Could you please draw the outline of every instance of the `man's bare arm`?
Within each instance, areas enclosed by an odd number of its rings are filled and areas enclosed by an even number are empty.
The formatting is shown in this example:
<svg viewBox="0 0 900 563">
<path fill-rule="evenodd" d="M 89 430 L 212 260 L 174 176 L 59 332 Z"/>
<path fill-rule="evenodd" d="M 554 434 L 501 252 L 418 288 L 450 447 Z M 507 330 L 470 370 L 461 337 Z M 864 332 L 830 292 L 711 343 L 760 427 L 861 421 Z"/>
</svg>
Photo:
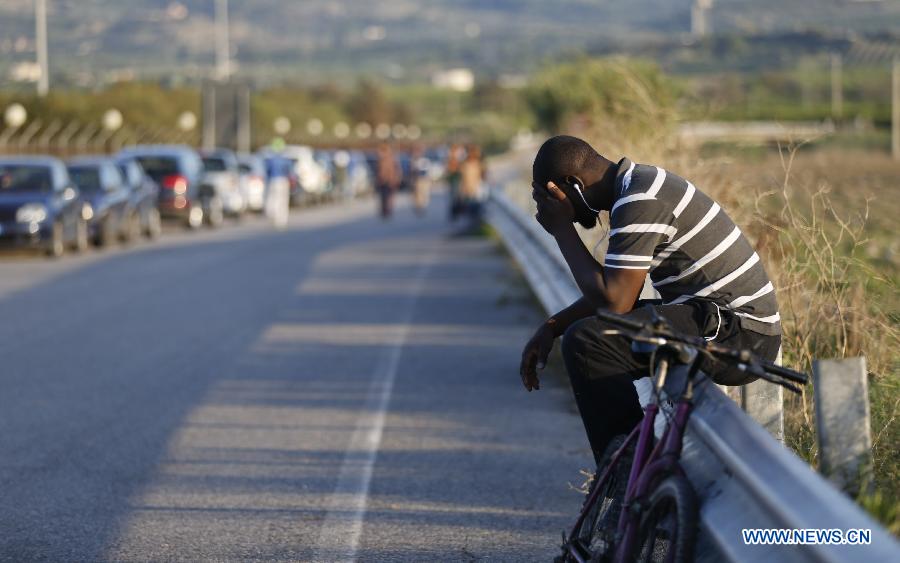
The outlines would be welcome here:
<svg viewBox="0 0 900 563">
<path fill-rule="evenodd" d="M 617 313 L 624 313 L 631 310 L 641 291 L 647 274 L 647 269 L 605 268 L 597 262 L 585 246 L 572 224 L 557 230 L 554 234 L 558 245 L 566 261 L 581 292 L 594 310 L 601 307 Z"/>
<path fill-rule="evenodd" d="M 568 328 L 570 326 L 579 320 L 593 315 L 596 308 L 592 306 L 591 302 L 584 297 L 582 297 L 562 310 L 558 312 L 548 319 L 546 323 L 551 330 L 554 337 L 559 337 L 563 335 Z"/>
</svg>

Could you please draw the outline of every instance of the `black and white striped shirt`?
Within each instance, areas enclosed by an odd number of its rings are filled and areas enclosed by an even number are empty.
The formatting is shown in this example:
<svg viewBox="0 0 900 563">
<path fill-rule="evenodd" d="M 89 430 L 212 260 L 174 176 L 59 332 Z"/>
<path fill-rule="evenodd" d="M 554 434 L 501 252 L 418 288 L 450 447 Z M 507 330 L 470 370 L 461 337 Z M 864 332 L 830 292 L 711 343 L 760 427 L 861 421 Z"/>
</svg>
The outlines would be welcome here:
<svg viewBox="0 0 900 563">
<path fill-rule="evenodd" d="M 649 269 L 650 279 L 666 304 L 675 304 L 698 299 L 711 301 L 737 315 L 743 328 L 767 335 L 781 335 L 781 324 L 774 289 L 757 254 L 740 230 L 717 203 L 686 180 L 658 167 L 633 163 L 625 157 L 620 162 L 615 186 L 616 198 L 610 213 L 609 245 L 604 264 L 608 268 Z"/>
</svg>

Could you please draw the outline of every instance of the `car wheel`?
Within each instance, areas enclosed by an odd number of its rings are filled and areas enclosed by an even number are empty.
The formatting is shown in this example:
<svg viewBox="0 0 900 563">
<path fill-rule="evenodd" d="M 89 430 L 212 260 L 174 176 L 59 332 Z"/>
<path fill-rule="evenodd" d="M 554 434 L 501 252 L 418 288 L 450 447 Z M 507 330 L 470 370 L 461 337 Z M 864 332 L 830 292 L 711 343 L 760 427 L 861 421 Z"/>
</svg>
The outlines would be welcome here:
<svg viewBox="0 0 900 563">
<path fill-rule="evenodd" d="M 153 207 L 148 214 L 148 222 L 146 232 L 146 236 L 150 239 L 156 239 L 161 235 L 162 227 L 161 217 L 158 209 Z"/>
<path fill-rule="evenodd" d="M 79 218 L 76 224 L 76 233 L 74 247 L 77 252 L 85 252 L 89 246 L 89 238 L 87 222 L 83 218 Z"/>
<path fill-rule="evenodd" d="M 195 230 L 201 227 L 204 219 L 204 212 L 202 206 L 196 204 L 192 204 L 188 213 L 187 221 L 187 225 L 189 229 Z"/>
<path fill-rule="evenodd" d="M 218 228 L 224 221 L 224 208 L 221 199 L 215 197 L 209 200 L 209 204 L 208 223 L 211 228 Z"/>
<path fill-rule="evenodd" d="M 106 247 L 112 246 L 115 242 L 117 235 L 115 227 L 111 219 L 108 216 L 103 222 L 100 228 L 97 242 L 99 246 Z"/>
<path fill-rule="evenodd" d="M 65 249 L 65 243 L 63 229 L 63 225 L 58 222 L 53 224 L 51 231 L 51 236 L 47 250 L 48 256 L 56 258 L 63 256 Z"/>
<path fill-rule="evenodd" d="M 141 229 L 140 217 L 137 211 L 129 214 L 126 219 L 125 228 L 123 234 L 123 241 L 128 243 L 136 241 L 140 237 Z"/>
</svg>

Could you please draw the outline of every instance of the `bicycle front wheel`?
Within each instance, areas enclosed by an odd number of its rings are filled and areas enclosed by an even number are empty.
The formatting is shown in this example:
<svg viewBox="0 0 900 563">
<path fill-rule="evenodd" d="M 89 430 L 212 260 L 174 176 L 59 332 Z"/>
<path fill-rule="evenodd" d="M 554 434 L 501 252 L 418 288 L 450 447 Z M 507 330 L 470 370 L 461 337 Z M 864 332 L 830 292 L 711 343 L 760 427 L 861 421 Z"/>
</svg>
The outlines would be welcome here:
<svg viewBox="0 0 900 563">
<path fill-rule="evenodd" d="M 615 532 L 623 502 L 629 473 L 634 454 L 634 443 L 632 442 L 620 458 L 607 479 L 602 485 L 603 489 L 596 498 L 596 502 L 591 507 L 579 532 L 578 536 L 583 545 L 591 555 L 592 560 L 601 560 L 603 556 L 611 554 Z M 625 442 L 626 435 L 617 435 L 609 443 L 598 467 L 595 477 L 601 475 L 610 462 L 614 454 Z"/>
<path fill-rule="evenodd" d="M 686 563 L 693 560 L 693 551 L 696 535 L 698 515 L 698 504 L 695 492 L 688 481 L 684 477 L 675 475 L 663 479 L 651 493 L 648 504 L 642 515 L 637 544 L 638 552 L 636 561 L 647 563 Z"/>
</svg>

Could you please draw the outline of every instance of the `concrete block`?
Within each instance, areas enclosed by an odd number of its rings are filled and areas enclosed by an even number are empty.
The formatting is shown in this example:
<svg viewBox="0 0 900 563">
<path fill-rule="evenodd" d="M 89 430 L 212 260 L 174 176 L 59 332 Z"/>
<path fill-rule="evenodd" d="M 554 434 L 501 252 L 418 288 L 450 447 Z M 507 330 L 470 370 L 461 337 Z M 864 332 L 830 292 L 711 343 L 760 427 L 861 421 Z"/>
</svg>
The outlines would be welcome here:
<svg viewBox="0 0 900 563">
<path fill-rule="evenodd" d="M 741 387 L 741 396 L 740 405 L 751 417 L 759 423 L 774 437 L 780 442 L 784 443 L 783 395 L 784 389 L 779 385 L 760 379 Z"/>
<path fill-rule="evenodd" d="M 851 494 L 858 494 L 860 485 L 869 482 L 871 467 L 871 432 L 866 369 L 864 356 L 839 360 L 817 360 L 813 366 L 814 396 L 821 472 L 841 488 Z"/>
<path fill-rule="evenodd" d="M 721 390 L 780 442 L 784 443 L 783 395 L 784 391 L 782 387 L 764 380 L 758 380 L 749 384 L 741 386 L 719 386 Z M 775 363 L 781 366 L 782 352 L 780 348 Z"/>
</svg>

